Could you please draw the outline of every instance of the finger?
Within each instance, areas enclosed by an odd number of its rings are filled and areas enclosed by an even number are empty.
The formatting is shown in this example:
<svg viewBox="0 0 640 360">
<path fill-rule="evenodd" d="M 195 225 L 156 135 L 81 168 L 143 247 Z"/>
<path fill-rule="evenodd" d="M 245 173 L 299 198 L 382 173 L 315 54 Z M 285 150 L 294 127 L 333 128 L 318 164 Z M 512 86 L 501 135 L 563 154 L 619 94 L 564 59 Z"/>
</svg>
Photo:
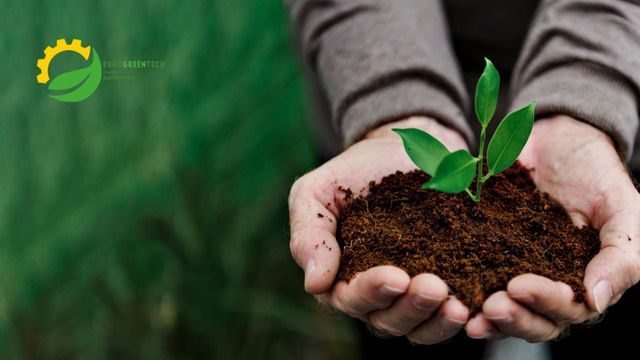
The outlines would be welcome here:
<svg viewBox="0 0 640 360">
<path fill-rule="evenodd" d="M 305 176 L 294 183 L 289 198 L 290 220 L 291 233 L 290 248 L 293 257 L 300 267 L 304 268 L 305 276 L 305 288 L 309 293 L 318 294 L 328 291 L 332 286 L 339 267 L 340 250 L 335 237 L 337 211 L 333 208 L 333 212 L 326 208 L 332 206 L 333 201 L 329 188 L 322 186 L 322 171 L 319 169 Z M 327 189 L 327 191 L 317 191 L 316 188 Z"/>
<path fill-rule="evenodd" d="M 560 335 L 562 329 L 550 320 L 540 315 L 535 314 L 509 297 L 506 291 L 500 291 L 490 296 L 485 302 L 483 306 L 483 313 L 486 319 L 490 321 L 502 332 L 507 335 L 522 338 L 529 342 L 541 342 L 554 339 Z"/>
<path fill-rule="evenodd" d="M 605 209 L 601 212 L 612 212 L 613 216 L 603 219 L 604 223 L 600 231 L 601 248 L 599 253 L 593 258 L 586 268 L 584 284 L 587 290 L 587 301 L 591 309 L 601 313 L 610 305 L 622 296 L 625 291 L 640 280 L 640 210 L 639 201 L 624 205 L 621 211 L 615 211 L 611 209 Z M 603 207 L 615 206 L 607 202 Z M 637 199 L 637 197 L 628 196 L 628 198 Z"/>
<path fill-rule="evenodd" d="M 589 310 L 585 304 L 573 301 L 574 297 L 574 293 L 570 286 L 565 283 L 554 281 L 545 277 L 533 274 L 524 274 L 514 278 L 508 283 L 507 290 L 509 297 L 525 305 L 534 311 L 547 317 L 561 327 L 573 324 L 581 323 L 595 316 L 595 313 Z"/>
<path fill-rule="evenodd" d="M 585 274 L 585 287 L 588 289 L 587 294 L 587 298 L 590 308 L 601 314 L 612 303 L 613 298 L 618 298 L 629 288 L 638 282 L 638 276 L 640 276 L 640 265 L 637 259 L 638 255 L 617 247 L 607 247 L 602 249 L 591 261 L 588 265 Z"/>
<path fill-rule="evenodd" d="M 372 311 L 384 309 L 388 308 L 401 295 L 406 293 L 410 283 L 410 278 L 407 273 L 397 267 L 389 266 L 377 266 L 357 275 L 349 282 L 340 282 L 333 288 L 331 299 L 331 304 L 337 309 L 353 317 L 362 317 Z"/>
<path fill-rule="evenodd" d="M 469 315 L 469 311 L 467 307 L 454 297 L 450 296 L 439 309 L 437 313 L 430 319 L 420 325 L 406 336 L 412 343 L 428 345 L 439 343 L 452 337 L 463 329 Z"/>
<path fill-rule="evenodd" d="M 445 282 L 435 275 L 431 274 L 421 274 L 414 277 L 411 281 L 407 293 L 396 301 L 390 308 L 383 310 L 375 311 L 368 315 L 369 321 L 374 327 L 390 335 L 399 336 L 405 335 L 411 331 L 416 326 L 431 317 L 432 315 L 448 297 L 448 288 Z"/>
<path fill-rule="evenodd" d="M 502 339 L 506 337 L 506 335 L 496 328 L 490 321 L 485 318 L 483 313 L 480 312 L 470 320 L 465 326 L 466 334 L 471 338 L 475 339 L 496 340 Z"/>
</svg>

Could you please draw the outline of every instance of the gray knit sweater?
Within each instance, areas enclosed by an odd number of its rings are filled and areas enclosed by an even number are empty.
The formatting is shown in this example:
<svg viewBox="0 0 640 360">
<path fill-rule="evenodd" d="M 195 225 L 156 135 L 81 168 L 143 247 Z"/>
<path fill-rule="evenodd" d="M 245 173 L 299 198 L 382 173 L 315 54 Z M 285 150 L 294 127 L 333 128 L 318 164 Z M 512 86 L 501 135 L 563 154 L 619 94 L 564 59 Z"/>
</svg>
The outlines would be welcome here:
<svg viewBox="0 0 640 360">
<path fill-rule="evenodd" d="M 369 130 L 381 124 L 412 115 L 430 116 L 456 129 L 473 144 L 471 105 L 469 93 L 483 65 L 483 55 L 491 58 L 503 75 L 504 93 L 509 95 L 508 109 L 520 107 L 532 100 L 537 100 L 537 116 L 561 113 L 583 120 L 607 132 L 614 140 L 621 156 L 628 160 L 632 154 L 638 123 L 638 92 L 640 88 L 640 0 L 502 0 L 484 1 L 460 0 L 287 0 L 299 45 L 310 80 L 316 113 L 316 130 L 322 150 L 329 155 L 359 139 Z"/>
</svg>

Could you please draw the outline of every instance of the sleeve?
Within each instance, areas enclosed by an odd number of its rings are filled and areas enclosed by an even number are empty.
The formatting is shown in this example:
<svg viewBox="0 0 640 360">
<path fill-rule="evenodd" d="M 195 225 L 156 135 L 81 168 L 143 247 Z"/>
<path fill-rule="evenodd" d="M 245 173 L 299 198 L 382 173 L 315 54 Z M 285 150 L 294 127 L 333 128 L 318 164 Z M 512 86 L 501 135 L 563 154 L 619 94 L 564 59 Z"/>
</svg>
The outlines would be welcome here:
<svg viewBox="0 0 640 360">
<path fill-rule="evenodd" d="M 369 130 L 384 123 L 415 115 L 430 116 L 459 131 L 468 141 L 472 142 L 472 133 L 464 117 L 468 100 L 464 84 L 454 57 L 441 1 L 405 0 L 382 1 L 368 0 L 287 0 L 295 33 L 304 59 L 328 99 L 333 127 L 342 135 L 345 146 L 358 140 Z"/>
<path fill-rule="evenodd" d="M 638 125 L 638 91 L 640 87 L 640 2 L 616 0 L 542 0 L 529 34 L 514 70 L 514 77 L 510 88 L 512 108 L 518 108 L 533 100 L 537 100 L 536 116 L 555 113 L 568 115 L 586 122 L 608 133 L 615 142 L 620 156 L 626 159 L 630 158 Z"/>
</svg>

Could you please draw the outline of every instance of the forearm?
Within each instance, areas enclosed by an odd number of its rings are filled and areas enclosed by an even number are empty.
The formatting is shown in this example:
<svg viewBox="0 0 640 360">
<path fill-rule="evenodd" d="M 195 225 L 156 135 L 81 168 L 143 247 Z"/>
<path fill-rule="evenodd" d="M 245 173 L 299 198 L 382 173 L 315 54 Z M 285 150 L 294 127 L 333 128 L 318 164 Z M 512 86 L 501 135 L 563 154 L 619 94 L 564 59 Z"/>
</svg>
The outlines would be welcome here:
<svg viewBox="0 0 640 360">
<path fill-rule="evenodd" d="M 402 0 L 386 1 L 373 1 L 355 0 L 330 3 L 306 0 L 290 0 L 289 5 L 303 58 L 325 92 L 330 106 L 333 125 L 343 137 L 346 146 L 365 136 L 366 132 L 382 124 L 417 115 L 433 117 L 463 134 L 470 140 L 471 131 L 464 118 L 467 98 L 448 37 L 443 11 L 439 1 Z"/>
<path fill-rule="evenodd" d="M 537 115 L 565 114 L 589 123 L 607 133 L 614 141 L 620 156 L 629 159 L 638 123 L 637 93 L 640 86 L 640 12 L 640 7 L 632 2 L 601 0 L 569 0 L 563 1 L 543 1 L 517 64 L 511 88 L 512 107 L 516 108 L 535 98 L 537 102 Z"/>
</svg>

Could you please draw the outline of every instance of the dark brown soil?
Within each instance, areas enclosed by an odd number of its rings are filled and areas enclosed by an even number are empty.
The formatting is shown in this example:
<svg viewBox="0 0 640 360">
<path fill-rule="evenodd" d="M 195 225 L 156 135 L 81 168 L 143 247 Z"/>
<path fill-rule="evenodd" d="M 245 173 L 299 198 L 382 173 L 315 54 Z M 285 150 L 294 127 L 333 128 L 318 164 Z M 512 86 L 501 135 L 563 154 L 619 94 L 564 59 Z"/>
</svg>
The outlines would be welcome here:
<svg viewBox="0 0 640 360">
<path fill-rule="evenodd" d="M 583 277 L 586 266 L 599 250 L 598 232 L 591 228 L 580 229 L 574 226 L 562 207 L 537 190 L 526 169 L 517 164 L 506 171 L 488 180 L 483 189 L 481 202 L 478 206 L 464 193 L 453 195 L 420 189 L 420 185 L 430 178 L 419 170 L 404 174 L 400 172 L 387 176 L 378 184 L 370 184 L 370 193 L 365 197 L 352 197 L 348 191 L 348 203 L 339 222 L 338 239 L 343 252 L 338 280 L 349 280 L 357 273 L 379 265 L 395 265 L 407 271 L 410 276 L 431 272 L 445 280 L 454 294 L 474 312 L 480 309 L 485 299 L 494 292 L 505 289 L 508 281 L 519 274 L 534 273 L 569 284 L 573 289 L 578 302 L 584 301 Z"/>
</svg>

